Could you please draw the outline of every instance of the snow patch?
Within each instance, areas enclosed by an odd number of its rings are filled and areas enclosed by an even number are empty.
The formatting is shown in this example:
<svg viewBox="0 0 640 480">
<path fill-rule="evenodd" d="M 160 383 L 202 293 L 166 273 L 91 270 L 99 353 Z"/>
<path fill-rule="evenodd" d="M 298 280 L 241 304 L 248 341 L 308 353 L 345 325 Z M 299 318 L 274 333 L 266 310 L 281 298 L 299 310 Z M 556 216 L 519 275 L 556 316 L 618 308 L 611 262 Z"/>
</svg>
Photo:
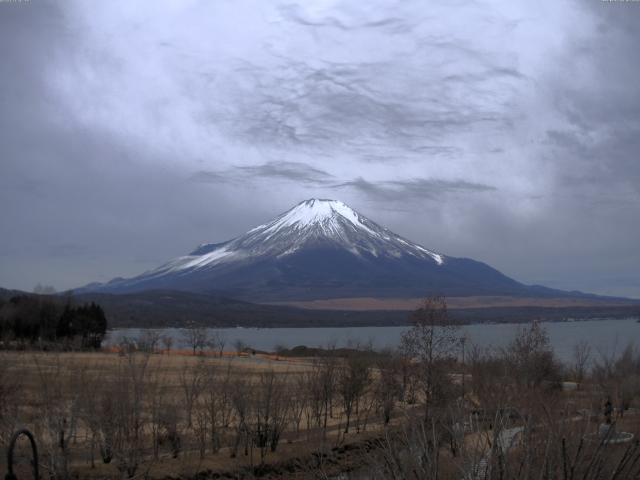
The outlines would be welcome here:
<svg viewBox="0 0 640 480">
<path fill-rule="evenodd" d="M 444 262 L 443 257 L 439 254 L 436 253 L 428 250 L 418 245 L 414 246 L 428 255 L 435 260 L 438 265 L 442 265 Z"/>
<path fill-rule="evenodd" d="M 211 264 L 232 254 L 233 252 L 228 250 L 226 247 L 223 247 L 201 256 L 197 256 L 192 260 L 185 263 L 179 269 L 199 268 L 203 266 Z"/>
</svg>

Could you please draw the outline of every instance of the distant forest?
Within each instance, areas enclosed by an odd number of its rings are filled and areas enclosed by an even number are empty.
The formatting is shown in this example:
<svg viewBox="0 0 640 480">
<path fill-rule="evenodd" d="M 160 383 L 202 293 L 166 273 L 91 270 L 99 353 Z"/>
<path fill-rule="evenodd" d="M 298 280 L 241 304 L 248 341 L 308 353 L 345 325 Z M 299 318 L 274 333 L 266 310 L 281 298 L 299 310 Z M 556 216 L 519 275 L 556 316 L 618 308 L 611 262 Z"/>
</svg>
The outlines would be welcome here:
<svg viewBox="0 0 640 480">
<path fill-rule="evenodd" d="M 24 348 L 28 346 L 51 347 L 70 349 L 99 349 L 107 329 L 107 321 L 104 311 L 100 306 L 93 302 L 80 305 L 74 305 L 71 298 L 62 298 L 50 296 L 28 295 L 15 295 L 8 299 L 0 299 L 0 345 L 5 348 Z"/>
</svg>

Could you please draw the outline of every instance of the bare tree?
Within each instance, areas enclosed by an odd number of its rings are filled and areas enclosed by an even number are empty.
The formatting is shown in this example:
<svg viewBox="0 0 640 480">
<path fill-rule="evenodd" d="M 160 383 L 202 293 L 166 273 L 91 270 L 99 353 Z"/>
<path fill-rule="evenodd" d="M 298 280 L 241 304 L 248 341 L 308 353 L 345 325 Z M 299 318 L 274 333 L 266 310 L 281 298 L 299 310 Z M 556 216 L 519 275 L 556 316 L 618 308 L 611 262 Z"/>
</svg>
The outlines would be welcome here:
<svg viewBox="0 0 640 480">
<path fill-rule="evenodd" d="M 282 377 L 276 374 L 272 369 L 260 374 L 257 384 L 252 386 L 253 394 L 251 408 L 250 426 L 252 433 L 253 441 L 259 449 L 261 461 L 263 463 L 268 448 L 271 452 L 275 452 L 286 423 L 290 404 Z"/>
<path fill-rule="evenodd" d="M 376 363 L 378 374 L 374 388 L 377 409 L 381 411 L 384 425 L 386 425 L 390 422 L 392 413 L 395 406 L 396 402 L 401 396 L 401 383 L 399 378 L 401 369 L 401 359 L 389 352 L 387 356 Z"/>
<path fill-rule="evenodd" d="M 212 364 L 208 364 L 203 387 L 203 408 L 205 415 L 209 437 L 209 444 L 213 453 L 217 452 L 221 447 L 223 436 L 230 427 L 233 413 L 233 387 L 234 379 L 232 376 L 232 368 L 230 362 L 225 368 L 221 369 Z"/>
<path fill-rule="evenodd" d="M 309 399 L 310 395 L 309 394 L 307 376 L 303 374 L 300 374 L 295 377 L 294 389 L 291 398 L 291 420 L 294 426 L 295 432 L 298 436 L 300 433 L 300 428 L 304 412 L 310 413 Z"/>
<path fill-rule="evenodd" d="M 179 381 L 182 394 L 182 405 L 186 416 L 187 428 L 191 428 L 193 426 L 192 422 L 194 406 L 202 391 L 204 380 L 204 367 L 201 361 L 194 367 L 188 363 L 185 363 L 180 373 Z"/>
<path fill-rule="evenodd" d="M 160 382 L 154 382 L 153 388 L 151 388 L 149 393 L 150 397 L 148 404 L 149 413 L 149 429 L 151 436 L 153 455 L 154 460 L 158 460 L 160 453 L 160 447 L 163 441 L 163 413 L 165 400 L 170 394 L 168 388 Z"/>
<path fill-rule="evenodd" d="M 183 333 L 183 337 L 188 346 L 192 349 L 194 356 L 198 352 L 202 353 L 203 349 L 207 346 L 209 341 L 207 329 L 204 327 L 198 326 L 192 322 L 184 329 Z"/>
<path fill-rule="evenodd" d="M 314 362 L 313 373 L 309 377 L 310 382 L 309 387 L 311 395 L 311 404 L 317 424 L 322 430 L 323 439 L 326 438 L 328 420 L 332 414 L 332 408 L 336 389 L 337 375 L 337 362 L 333 355 L 329 354 Z"/>
<path fill-rule="evenodd" d="M 612 353 L 608 355 L 601 352 L 599 359 L 594 362 L 592 375 L 594 379 L 600 387 L 605 395 L 614 398 L 615 403 L 618 407 L 618 413 L 621 414 L 629 407 L 633 398 L 637 397 L 640 392 L 640 353 L 631 342 L 625 348 L 619 355 Z"/>
<path fill-rule="evenodd" d="M 443 297 L 434 297 L 425 299 L 419 309 L 414 312 L 411 317 L 414 326 L 402 336 L 402 349 L 417 363 L 418 369 L 417 375 L 422 389 L 425 411 L 425 422 L 429 415 L 430 404 L 436 401 L 442 382 L 448 381 L 442 370 L 445 362 L 451 358 L 459 341 L 458 328 L 448 315 L 446 302 Z"/>
<path fill-rule="evenodd" d="M 100 453 L 103 463 L 108 464 L 113 460 L 114 456 L 116 433 L 118 418 L 116 414 L 116 407 L 117 399 L 114 398 L 112 387 L 116 386 L 113 380 L 106 380 L 95 393 L 97 404 L 97 415 L 95 420 L 96 438 Z"/>
<path fill-rule="evenodd" d="M 428 423 L 409 418 L 399 429 L 387 429 L 379 443 L 379 448 L 366 453 L 364 464 L 368 466 L 366 473 L 366 478 L 378 480 L 397 479 L 423 479 L 456 478 L 455 476 L 447 477 L 443 475 L 441 464 L 441 456 L 437 447 L 439 443 L 438 430 L 433 422 L 433 418 L 429 419 Z"/>
<path fill-rule="evenodd" d="M 117 469 L 127 478 L 135 477 L 144 461 L 144 434 L 146 423 L 148 418 L 145 414 L 146 387 L 145 380 L 148 371 L 149 353 L 128 352 L 119 364 L 117 374 L 109 379 L 108 387 L 105 391 L 105 412 L 106 416 L 104 425 L 107 429 L 104 434 L 108 439 L 108 445 L 116 462 Z"/>
<path fill-rule="evenodd" d="M 490 349 L 483 349 L 473 345 L 468 354 L 466 363 L 469 373 L 470 385 L 473 396 L 477 401 L 478 410 L 476 414 L 476 420 L 483 420 L 493 421 L 488 416 L 495 412 L 505 408 L 512 404 L 514 398 L 512 386 L 514 382 L 510 375 L 509 363 L 505 355 Z"/>
<path fill-rule="evenodd" d="M 588 370 L 589 364 L 591 357 L 591 348 L 588 342 L 583 340 L 574 345 L 573 350 L 573 361 L 571 367 L 573 375 L 575 381 L 579 383 L 583 382 Z"/>
<path fill-rule="evenodd" d="M 249 454 L 250 432 L 248 422 L 251 401 L 249 397 L 251 389 L 244 378 L 239 378 L 234 382 L 231 394 L 231 399 L 235 414 L 235 427 L 236 429 L 234 442 L 231 448 L 230 457 L 236 458 L 241 442 L 244 446 L 244 452 L 245 456 Z"/>
<path fill-rule="evenodd" d="M 181 420 L 180 413 L 182 409 L 169 397 L 165 397 L 160 411 L 159 422 L 162 428 L 163 436 L 163 440 L 167 441 L 169 445 L 172 457 L 177 459 L 182 449 Z"/>
<path fill-rule="evenodd" d="M 102 379 L 97 375 L 87 375 L 82 378 L 82 385 L 79 392 L 79 416 L 89 433 L 90 451 L 89 449 L 91 467 L 95 469 L 95 461 L 96 447 L 102 444 L 101 439 L 101 415 L 100 404 L 102 396 L 101 390 L 103 389 Z"/>
<path fill-rule="evenodd" d="M 42 452 L 46 460 L 46 467 L 53 478 L 67 479 L 70 475 L 69 467 L 70 459 L 70 443 L 80 415 L 81 394 L 81 386 L 85 384 L 84 379 L 86 367 L 82 366 L 78 369 L 72 368 L 76 365 L 64 366 L 61 361 L 60 356 L 56 355 L 51 363 L 44 361 L 38 357 L 34 356 L 34 361 L 38 371 L 38 380 L 39 384 L 38 395 L 39 413 L 41 421 L 37 432 L 41 441 Z"/>
<path fill-rule="evenodd" d="M 21 414 L 18 400 L 23 393 L 23 386 L 21 377 L 12 364 L 4 353 L 0 353 L 0 450 L 7 446 L 11 436 L 16 426 L 21 420 Z"/>
<path fill-rule="evenodd" d="M 138 347 L 141 351 L 151 353 L 156 353 L 158 347 L 161 340 L 161 335 L 160 331 L 153 329 L 146 329 L 139 338 L 138 343 Z"/>
<path fill-rule="evenodd" d="M 530 326 L 521 328 L 514 339 L 508 346 L 505 353 L 511 369 L 513 378 L 516 383 L 527 388 L 539 387 L 545 383 L 549 384 L 558 383 L 560 376 L 560 365 L 556 362 L 547 331 L 537 322 L 532 322 Z"/>
<path fill-rule="evenodd" d="M 218 331 L 214 331 L 210 337 L 209 341 L 209 345 L 211 349 L 217 352 L 219 357 L 222 358 L 227 340 L 225 334 Z"/>
<path fill-rule="evenodd" d="M 192 429 L 194 433 L 200 459 L 204 459 L 207 451 L 209 430 L 210 423 L 209 422 L 208 414 L 205 407 L 205 400 L 201 396 L 198 402 L 198 406 L 195 411 L 193 425 Z"/>
<path fill-rule="evenodd" d="M 338 370 L 338 387 L 343 403 L 343 407 L 346 418 L 344 433 L 348 433 L 349 431 L 351 417 L 354 410 L 358 412 L 360 400 L 370 380 L 370 373 L 369 362 L 363 355 L 356 352 L 348 356 Z"/>
<path fill-rule="evenodd" d="M 164 349 L 167 354 L 170 354 L 171 349 L 173 345 L 173 339 L 174 338 L 169 335 L 163 335 L 161 339 Z"/>
<path fill-rule="evenodd" d="M 240 356 L 248 347 L 242 340 L 238 339 L 234 342 L 234 347 L 238 356 Z"/>
</svg>

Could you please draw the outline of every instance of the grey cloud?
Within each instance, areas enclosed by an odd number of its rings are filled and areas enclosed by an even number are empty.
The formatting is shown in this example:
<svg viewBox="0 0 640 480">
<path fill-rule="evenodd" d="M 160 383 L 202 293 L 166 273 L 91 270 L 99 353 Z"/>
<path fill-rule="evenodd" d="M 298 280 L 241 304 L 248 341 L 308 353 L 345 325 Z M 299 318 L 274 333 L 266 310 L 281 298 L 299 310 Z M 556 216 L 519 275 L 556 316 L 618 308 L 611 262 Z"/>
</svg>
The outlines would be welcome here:
<svg viewBox="0 0 640 480">
<path fill-rule="evenodd" d="M 248 181 L 257 181 L 268 179 L 285 180 L 302 184 L 316 184 L 320 185 L 327 184 L 335 179 L 332 175 L 325 171 L 300 162 L 272 161 L 260 165 L 238 166 L 222 171 L 198 171 L 191 177 L 192 181 L 207 183 L 236 183 Z"/>
<path fill-rule="evenodd" d="M 367 29 L 371 28 L 382 29 L 391 33 L 405 33 L 412 30 L 413 25 L 404 19 L 392 17 L 385 17 L 374 21 L 356 22 L 348 23 L 335 17 L 328 16 L 320 20 L 313 20 L 306 18 L 300 10 L 300 6 L 295 4 L 291 4 L 280 7 L 279 9 L 287 19 L 304 26 L 311 27 L 323 27 L 336 28 L 340 30 L 346 31 L 358 29 Z"/>
<path fill-rule="evenodd" d="M 313 151 L 342 151 L 357 155 L 371 150 L 371 144 L 383 143 L 394 148 L 396 158 L 423 154 L 425 144 L 440 143 L 451 135 L 459 135 L 479 127 L 510 130 L 514 124 L 513 114 L 507 107 L 503 98 L 513 93 L 518 85 L 531 83 L 518 69 L 516 63 L 507 59 L 497 59 L 471 44 L 462 46 L 457 40 L 426 35 L 413 39 L 416 50 L 391 58 L 382 58 L 377 61 L 307 61 L 271 51 L 277 63 L 269 69 L 247 61 L 239 62 L 235 71 L 252 79 L 253 88 L 235 93 L 243 98 L 237 118 L 231 122 L 229 132 L 243 139 L 283 148 L 307 148 Z M 456 61 L 465 65 L 464 71 L 448 72 L 450 63 Z M 436 147 L 426 147 L 435 149 L 435 154 L 449 153 Z M 446 58 L 444 65 L 439 63 L 441 58 Z"/>
<path fill-rule="evenodd" d="M 568 79 L 555 85 L 554 96 L 571 129 L 555 139 L 565 155 L 569 154 L 572 165 L 585 171 L 597 171 L 603 185 L 607 188 L 624 183 L 637 183 L 640 178 L 640 164 L 637 159 L 640 148 L 640 92 L 636 87 L 640 72 L 640 64 L 635 61 L 640 34 L 636 27 L 640 16 L 640 10 L 623 5 L 605 4 L 590 4 L 586 7 L 594 11 L 599 22 L 597 33 L 575 46 L 570 53 L 583 61 L 588 57 L 595 66 L 590 82 L 581 81 L 577 83 Z"/>
<path fill-rule="evenodd" d="M 486 71 L 477 73 L 455 74 L 447 75 L 442 79 L 448 82 L 457 82 L 465 84 L 470 84 L 489 81 L 502 77 L 520 79 L 524 79 L 527 77 L 514 68 L 509 67 L 489 66 Z"/>
<path fill-rule="evenodd" d="M 237 167 L 238 170 L 252 177 L 280 178 L 292 181 L 307 183 L 326 183 L 335 177 L 324 171 L 302 163 L 294 162 L 270 162 L 262 165 Z"/>
<path fill-rule="evenodd" d="M 421 91 L 408 91 L 390 97 L 369 81 L 388 72 L 397 72 L 401 67 L 393 63 L 328 65 L 322 68 L 285 59 L 279 70 L 293 70 L 296 74 L 287 78 L 275 76 L 267 85 L 262 85 L 248 95 L 247 109 L 242 113 L 234 128 L 243 138 L 281 146 L 301 144 L 331 150 L 340 147 L 357 150 L 359 143 L 377 141 L 392 144 L 407 152 L 421 152 L 424 141 L 438 140 L 454 131 L 464 131 L 475 125 L 484 123 L 508 126 L 510 121 L 504 119 L 498 111 L 469 104 L 461 111 L 457 106 L 457 99 L 451 97 L 444 86 L 452 79 L 440 78 L 441 85 L 432 85 L 433 93 L 421 86 L 413 85 Z M 466 89 L 476 89 L 479 94 L 489 95 L 488 86 L 480 85 L 494 76 L 488 73 L 477 77 L 475 88 L 470 77 Z M 420 93 L 423 98 L 417 99 L 415 93 Z"/>
<path fill-rule="evenodd" d="M 445 201 L 444 194 L 459 194 L 476 193 L 496 191 L 494 186 L 460 180 L 426 179 L 415 179 L 372 182 L 360 177 L 351 181 L 333 186 L 338 189 L 352 188 L 375 200 L 382 201 L 409 202 L 419 199 Z"/>
</svg>

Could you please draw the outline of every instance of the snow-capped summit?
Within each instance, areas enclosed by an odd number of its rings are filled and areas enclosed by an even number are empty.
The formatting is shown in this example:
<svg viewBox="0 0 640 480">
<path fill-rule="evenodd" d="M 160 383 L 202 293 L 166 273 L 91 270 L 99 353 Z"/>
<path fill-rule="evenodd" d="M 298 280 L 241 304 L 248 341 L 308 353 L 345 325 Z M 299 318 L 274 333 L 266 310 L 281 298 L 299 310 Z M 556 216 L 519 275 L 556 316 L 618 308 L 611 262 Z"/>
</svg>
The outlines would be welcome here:
<svg viewBox="0 0 640 480">
<path fill-rule="evenodd" d="M 292 227 L 299 231 L 310 227 L 317 226 L 329 235 L 334 234 L 340 227 L 340 223 L 345 220 L 349 222 L 354 229 L 359 229 L 364 230 L 371 234 L 376 235 L 366 224 L 369 221 L 341 201 L 324 199 L 309 199 L 300 203 L 268 224 L 259 226 L 251 230 L 250 232 L 263 229 L 269 232 L 274 232 L 283 228 Z"/>
<path fill-rule="evenodd" d="M 430 258 L 438 264 L 443 264 L 443 256 L 412 243 L 396 235 L 360 214 L 341 201 L 321 199 L 310 199 L 302 202 L 270 222 L 254 228 L 244 236 L 232 241 L 230 248 L 248 250 L 255 254 L 267 254 L 280 256 L 292 254 L 299 249 L 310 244 L 325 244 L 343 248 L 356 255 L 364 255 L 400 257 L 407 254 L 422 258 Z"/>
<path fill-rule="evenodd" d="M 414 296 L 428 293 L 458 294 L 506 293 L 523 286 L 486 265 L 472 260 L 444 256 L 405 239 L 372 221 L 341 201 L 309 198 L 269 222 L 251 229 L 245 234 L 226 242 L 202 244 L 192 252 L 132 279 L 115 280 L 96 289 L 111 292 L 126 292 L 160 288 L 195 291 L 225 291 L 242 297 L 275 300 L 287 298 L 323 298 L 353 296 Z"/>
<path fill-rule="evenodd" d="M 389 257 L 400 258 L 407 255 L 424 259 L 430 259 L 440 266 L 444 261 L 444 257 L 400 237 L 364 217 L 341 201 L 321 199 L 310 199 L 304 201 L 267 223 L 251 229 L 244 235 L 220 244 L 202 244 L 189 255 L 175 259 L 153 271 L 147 273 L 147 276 L 155 276 L 173 272 L 211 268 L 223 263 L 243 261 L 265 257 L 281 258 L 292 254 L 304 248 L 330 247 L 343 249 L 357 256 Z"/>
<path fill-rule="evenodd" d="M 277 218 L 269 224 L 258 226 L 255 230 L 267 226 L 278 228 L 282 226 L 295 225 L 300 229 L 313 224 L 321 224 L 325 222 L 330 221 L 339 215 L 350 220 L 356 226 L 361 226 L 365 228 L 359 220 L 358 214 L 352 209 L 341 201 L 325 199 L 310 199 L 301 202 L 297 205 Z"/>
</svg>

